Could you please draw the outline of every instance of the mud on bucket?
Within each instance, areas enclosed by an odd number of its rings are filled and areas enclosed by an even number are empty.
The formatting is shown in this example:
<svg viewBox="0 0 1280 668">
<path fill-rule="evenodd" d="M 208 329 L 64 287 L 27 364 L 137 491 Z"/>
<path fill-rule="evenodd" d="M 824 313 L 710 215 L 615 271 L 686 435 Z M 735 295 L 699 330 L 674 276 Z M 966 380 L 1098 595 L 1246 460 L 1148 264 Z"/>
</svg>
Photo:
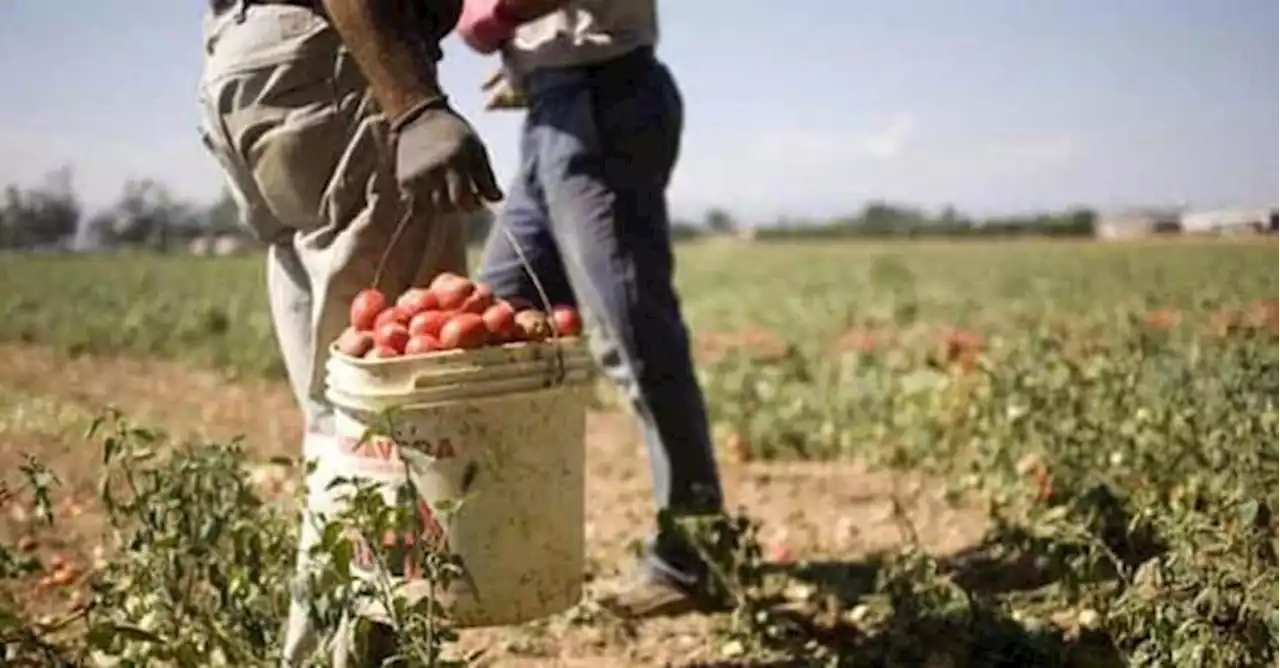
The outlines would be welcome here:
<svg viewBox="0 0 1280 668">
<path fill-rule="evenodd" d="M 388 503 L 408 471 L 429 508 L 464 500 L 448 520 L 434 526 L 452 552 L 459 556 L 467 574 L 440 597 L 456 627 L 517 624 L 561 612 L 580 601 L 584 568 L 584 416 L 593 364 L 581 339 L 573 338 L 389 359 L 356 359 L 332 349 L 326 369 L 327 395 L 336 410 L 337 442 L 332 451 L 314 454 L 318 464 L 308 482 L 308 511 L 332 513 L 341 506 L 340 491 L 325 491 L 335 477 L 366 479 L 382 485 Z M 388 429 L 392 437 L 361 440 L 367 429 L 388 408 L 394 409 Z M 428 592 L 428 582 L 400 579 L 403 593 L 412 599 Z"/>
</svg>

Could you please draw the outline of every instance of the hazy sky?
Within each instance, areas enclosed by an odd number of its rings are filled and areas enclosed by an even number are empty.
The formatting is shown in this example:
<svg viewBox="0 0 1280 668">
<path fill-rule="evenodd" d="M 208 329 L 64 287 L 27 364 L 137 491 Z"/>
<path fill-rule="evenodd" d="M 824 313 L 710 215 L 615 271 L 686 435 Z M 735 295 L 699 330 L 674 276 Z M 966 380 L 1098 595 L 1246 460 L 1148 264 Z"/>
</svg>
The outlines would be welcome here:
<svg viewBox="0 0 1280 668">
<path fill-rule="evenodd" d="M 744 219 L 833 214 L 858 209 L 867 199 L 880 198 L 987 213 L 1088 204 L 1104 207 L 1142 204 L 1271 205 L 1278 191 L 1278 4 L 1275 0 L 858 0 L 739 1 L 682 0 L 661 3 L 661 56 L 672 66 L 686 98 L 687 120 L 683 154 L 670 195 L 677 214 L 698 217 L 707 206 L 723 205 Z M 60 164 L 74 165 L 76 185 L 91 207 L 111 202 L 127 177 L 162 178 L 180 195 L 212 199 L 223 179 L 197 138 L 196 88 L 201 66 L 201 0 L 0 0 L 0 182 L 32 183 Z M 452 97 L 488 142 L 500 177 L 506 181 L 514 171 L 519 115 L 481 112 L 478 85 L 493 64 L 449 38 L 442 76 Z"/>
</svg>

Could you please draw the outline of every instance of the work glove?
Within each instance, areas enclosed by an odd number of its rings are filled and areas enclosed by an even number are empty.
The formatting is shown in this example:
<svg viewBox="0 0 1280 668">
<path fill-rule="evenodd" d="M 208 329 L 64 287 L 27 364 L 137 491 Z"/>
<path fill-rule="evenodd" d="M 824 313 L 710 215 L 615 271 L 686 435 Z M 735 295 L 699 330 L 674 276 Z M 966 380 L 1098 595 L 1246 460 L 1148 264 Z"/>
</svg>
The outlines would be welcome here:
<svg viewBox="0 0 1280 668">
<path fill-rule="evenodd" d="M 501 66 L 491 74 L 481 85 L 481 91 L 490 93 L 483 107 L 487 110 L 504 110 L 521 109 L 527 107 L 527 99 L 514 83 L 510 75 Z"/>
<path fill-rule="evenodd" d="M 461 16 L 462 0 L 323 0 L 324 11 L 363 72 L 381 113 L 389 120 L 390 142 L 394 151 L 396 175 L 401 191 L 410 198 L 413 210 L 432 210 L 442 213 L 477 210 L 484 202 L 502 199 L 485 148 L 471 126 L 452 109 L 440 89 L 437 73 L 438 41 Z"/>
<path fill-rule="evenodd" d="M 503 196 L 491 167 L 486 149 L 471 125 L 450 107 L 445 98 L 441 97 L 421 104 L 401 118 L 393 130 L 396 154 L 396 174 L 401 188 L 419 205 L 439 213 L 468 212 L 480 209 L 485 201 L 497 203 Z"/>
<path fill-rule="evenodd" d="M 521 21 L 509 13 L 502 0 L 464 0 L 462 11 L 455 30 L 469 47 L 481 54 L 491 54 L 513 37 Z"/>
</svg>

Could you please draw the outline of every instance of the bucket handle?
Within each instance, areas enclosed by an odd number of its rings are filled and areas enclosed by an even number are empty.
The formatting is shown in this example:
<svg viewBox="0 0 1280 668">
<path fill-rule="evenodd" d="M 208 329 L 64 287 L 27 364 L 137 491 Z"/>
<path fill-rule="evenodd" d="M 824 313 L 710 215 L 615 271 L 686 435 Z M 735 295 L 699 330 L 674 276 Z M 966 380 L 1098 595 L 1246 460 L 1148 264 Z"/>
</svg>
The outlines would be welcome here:
<svg viewBox="0 0 1280 668">
<path fill-rule="evenodd" d="M 552 316 L 553 306 L 544 287 L 520 245 L 514 233 L 503 217 L 490 209 L 492 220 L 500 229 L 515 252 L 523 270 L 531 280 L 543 305 L 552 334 L 550 340 L 555 351 L 553 376 L 547 386 L 553 386 L 562 384 L 567 374 L 563 348 L 560 344 L 560 334 Z M 404 213 L 382 253 L 375 268 L 373 283 L 375 289 L 380 283 L 381 277 L 392 250 L 398 242 L 401 235 L 413 217 L 413 195 L 402 191 L 400 202 L 404 207 Z"/>
<path fill-rule="evenodd" d="M 564 381 L 566 374 L 566 367 L 564 357 L 563 348 L 560 344 L 560 333 L 552 316 L 553 306 L 543 285 L 521 247 L 517 238 L 503 217 L 493 212 L 492 218 L 495 224 L 499 227 L 516 254 L 525 272 L 529 277 L 543 303 L 548 323 L 552 333 L 551 340 L 554 349 L 555 369 L 550 385 L 559 385 Z"/>
</svg>

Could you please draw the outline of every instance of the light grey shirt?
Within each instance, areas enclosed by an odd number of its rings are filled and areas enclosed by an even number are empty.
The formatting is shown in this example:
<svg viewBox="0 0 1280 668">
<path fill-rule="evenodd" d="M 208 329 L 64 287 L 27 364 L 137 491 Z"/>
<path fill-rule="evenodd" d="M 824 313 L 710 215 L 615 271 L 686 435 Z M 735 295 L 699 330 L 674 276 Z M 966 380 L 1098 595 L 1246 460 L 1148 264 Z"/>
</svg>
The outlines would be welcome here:
<svg viewBox="0 0 1280 668">
<path fill-rule="evenodd" d="M 658 36 L 656 0 L 570 0 L 564 7 L 519 28 L 514 38 L 504 46 L 502 55 L 505 69 L 519 77 L 540 68 L 581 65 L 604 61 L 630 51 L 637 47 L 655 45 Z"/>
</svg>

